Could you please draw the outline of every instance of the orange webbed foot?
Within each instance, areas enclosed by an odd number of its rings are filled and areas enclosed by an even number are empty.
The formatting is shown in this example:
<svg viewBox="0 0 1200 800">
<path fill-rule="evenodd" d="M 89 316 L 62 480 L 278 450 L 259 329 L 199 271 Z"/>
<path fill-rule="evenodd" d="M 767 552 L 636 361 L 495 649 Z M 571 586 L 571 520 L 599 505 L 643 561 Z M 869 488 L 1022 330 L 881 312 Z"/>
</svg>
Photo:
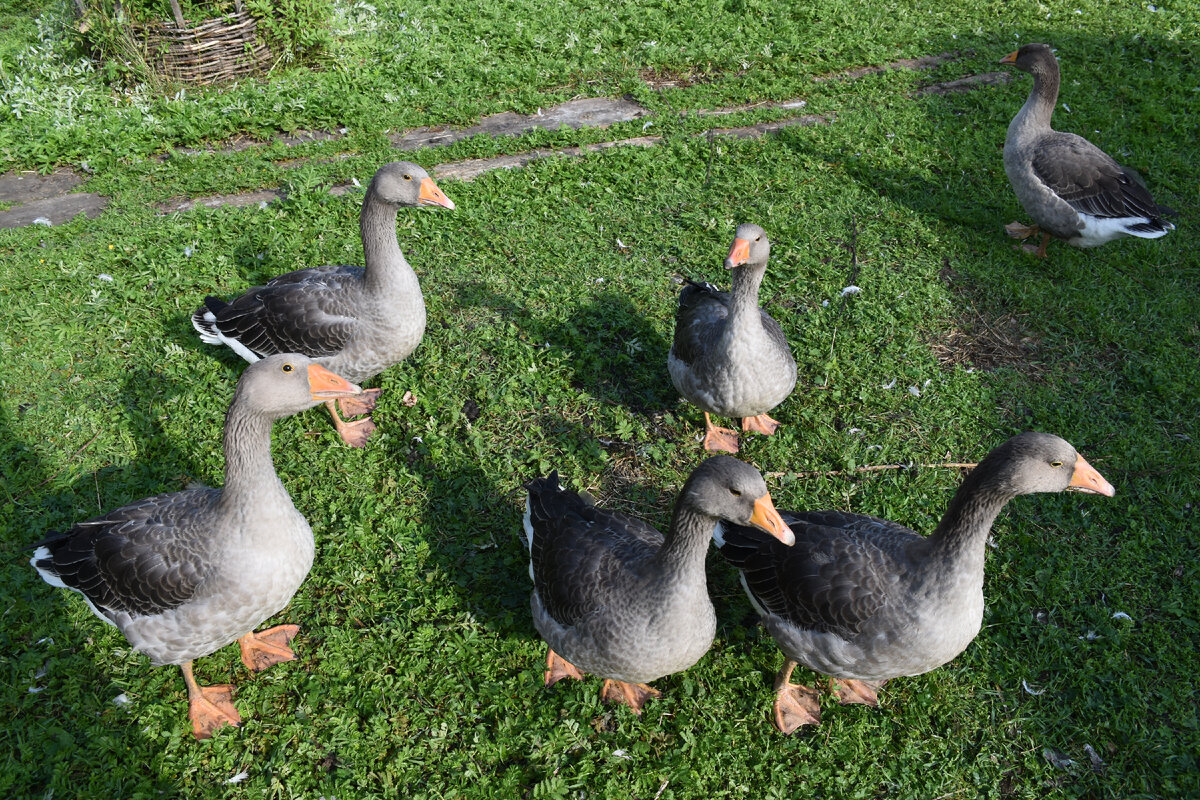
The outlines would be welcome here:
<svg viewBox="0 0 1200 800">
<path fill-rule="evenodd" d="M 635 684 L 610 679 L 606 679 L 602 687 L 601 697 L 604 702 L 626 704 L 634 713 L 640 715 L 645 701 L 663 696 L 661 692 L 645 684 Z"/>
<path fill-rule="evenodd" d="M 380 388 L 364 390 L 361 394 L 352 396 L 339 398 L 337 402 L 342 416 L 355 416 L 369 413 L 376 407 L 378 398 L 382 391 Z"/>
<path fill-rule="evenodd" d="M 240 715 L 232 703 L 232 685 L 225 684 L 202 687 L 198 687 L 198 694 L 189 700 L 189 718 L 192 724 L 192 732 L 196 739 L 209 739 L 217 729 L 227 726 L 239 726 L 242 721 Z"/>
<path fill-rule="evenodd" d="M 739 451 L 738 436 L 736 431 L 714 425 L 709 414 L 704 412 L 706 430 L 703 442 L 706 451 L 723 452 L 735 454 Z"/>
<path fill-rule="evenodd" d="M 289 644 L 299 631 L 299 625 L 285 624 L 270 628 L 258 633 L 251 632 L 238 639 L 243 664 L 253 672 L 259 672 L 275 664 L 295 660 L 295 655 Z"/>
<path fill-rule="evenodd" d="M 342 440 L 351 447 L 360 448 L 365 446 L 369 438 L 376 428 L 369 416 L 349 423 L 342 419 L 337 412 L 338 401 L 328 400 L 325 404 L 332 418 L 335 427 Z"/>
<path fill-rule="evenodd" d="M 863 704 L 872 707 L 878 707 L 877 689 L 881 687 L 883 683 L 875 683 L 852 679 L 832 679 L 834 693 L 840 704 Z"/>
<path fill-rule="evenodd" d="M 563 678 L 569 678 L 581 681 L 584 677 L 584 673 L 552 650 L 548 648 L 547 661 L 547 668 L 545 672 L 545 686 L 550 687 Z"/>
<path fill-rule="evenodd" d="M 774 706 L 774 724 L 781 733 L 790 734 L 802 726 L 819 725 L 821 720 L 821 713 L 818 692 L 810 687 L 788 683 L 777 690 L 776 700 Z"/>
<path fill-rule="evenodd" d="M 1014 221 L 1005 226 L 1005 231 L 1009 237 L 1022 240 L 1039 233 L 1039 229 L 1036 225 L 1030 226 Z"/>
<path fill-rule="evenodd" d="M 781 424 L 766 414 L 761 414 L 753 417 L 747 417 L 742 419 L 742 430 L 745 432 L 754 432 L 768 436 L 773 435 Z"/>
</svg>

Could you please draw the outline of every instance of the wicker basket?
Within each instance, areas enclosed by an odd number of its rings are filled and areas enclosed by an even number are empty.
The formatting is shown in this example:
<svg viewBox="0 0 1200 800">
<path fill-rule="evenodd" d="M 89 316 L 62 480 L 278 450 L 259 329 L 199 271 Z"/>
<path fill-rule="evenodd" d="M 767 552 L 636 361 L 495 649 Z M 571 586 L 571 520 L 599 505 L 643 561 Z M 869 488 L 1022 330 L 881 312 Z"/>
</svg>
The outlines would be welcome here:
<svg viewBox="0 0 1200 800">
<path fill-rule="evenodd" d="M 267 71 L 273 62 L 271 51 L 258 35 L 256 20 L 242 8 L 241 0 L 235 0 L 235 12 L 190 25 L 184 18 L 177 0 L 170 0 L 175 22 L 155 22 L 133 26 L 134 35 L 145 43 L 147 60 L 152 68 L 170 80 L 193 85 L 207 85 L 230 81 Z"/>
</svg>

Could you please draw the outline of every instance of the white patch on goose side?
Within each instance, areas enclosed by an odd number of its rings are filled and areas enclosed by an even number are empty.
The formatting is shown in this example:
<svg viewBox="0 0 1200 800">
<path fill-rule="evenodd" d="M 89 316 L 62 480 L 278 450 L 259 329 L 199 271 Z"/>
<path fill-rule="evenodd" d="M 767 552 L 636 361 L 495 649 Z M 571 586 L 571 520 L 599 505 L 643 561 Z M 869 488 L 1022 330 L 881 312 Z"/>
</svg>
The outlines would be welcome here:
<svg viewBox="0 0 1200 800">
<path fill-rule="evenodd" d="M 1166 225 L 1162 231 L 1142 231 L 1130 230 L 1131 226 L 1150 223 L 1146 217 L 1134 216 L 1118 218 L 1100 218 L 1084 213 L 1080 213 L 1080 218 L 1084 226 L 1079 235 L 1078 245 L 1087 247 L 1100 245 L 1121 237 L 1127 235 L 1150 239 L 1159 238 L 1167 233 Z"/>
<path fill-rule="evenodd" d="M 526 532 L 526 543 L 532 555 L 534 536 L 534 529 L 532 525 L 531 514 L 531 502 L 527 496 L 525 512 L 523 518 L 523 525 Z M 529 565 L 529 574 L 531 581 L 534 581 L 534 568 L 532 558 L 530 558 Z"/>
<path fill-rule="evenodd" d="M 44 581 L 50 585 L 59 588 L 69 588 L 56 573 L 51 572 L 38 565 L 38 562 L 42 560 L 53 562 L 52 555 L 47 546 L 42 546 L 37 548 L 30 560 L 30 564 L 34 567 Z"/>
<path fill-rule="evenodd" d="M 765 617 L 770 616 L 770 612 L 762 606 L 751 590 L 744 574 L 739 572 L 740 581 L 743 588 L 753 607 L 760 616 Z"/>
<path fill-rule="evenodd" d="M 725 531 L 722 522 L 718 520 L 714 526 L 712 534 L 712 538 L 718 548 L 722 548 L 725 544 Z"/>
<path fill-rule="evenodd" d="M 200 336 L 202 341 L 209 344 L 220 344 L 220 341 L 215 332 L 215 316 L 212 311 L 206 309 L 201 316 L 201 320 L 197 320 L 195 315 L 192 316 L 192 323 L 194 328 Z"/>
<path fill-rule="evenodd" d="M 228 337 L 218 331 L 217 335 L 219 342 L 228 346 L 236 353 L 245 360 L 250 363 L 254 363 L 260 360 L 261 356 L 251 350 L 238 340 L 234 338 Z"/>
</svg>

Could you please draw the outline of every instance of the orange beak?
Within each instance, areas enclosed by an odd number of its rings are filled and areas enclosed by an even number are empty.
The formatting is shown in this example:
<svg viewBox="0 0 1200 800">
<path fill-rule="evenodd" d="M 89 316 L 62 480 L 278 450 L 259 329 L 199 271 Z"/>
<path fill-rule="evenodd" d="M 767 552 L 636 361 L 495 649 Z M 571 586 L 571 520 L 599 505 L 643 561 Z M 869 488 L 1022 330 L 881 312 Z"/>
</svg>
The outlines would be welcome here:
<svg viewBox="0 0 1200 800">
<path fill-rule="evenodd" d="M 1016 62 L 1019 51 L 1014 51 L 1002 58 L 998 63 L 1003 64 L 1013 64 Z"/>
<path fill-rule="evenodd" d="M 735 238 L 724 264 L 726 269 L 732 269 L 743 264 L 748 260 L 750 243 L 747 239 Z"/>
<path fill-rule="evenodd" d="M 451 210 L 455 209 L 455 204 L 437 186 L 431 178 L 426 177 L 421 180 L 419 195 L 419 205 L 437 205 Z"/>
<path fill-rule="evenodd" d="M 1114 487 L 1097 472 L 1081 455 L 1077 455 L 1076 465 L 1068 489 L 1088 493 L 1093 493 L 1111 497 L 1116 493 Z"/>
<path fill-rule="evenodd" d="M 314 401 L 323 401 L 363 393 L 361 387 L 351 383 L 327 369 L 315 363 L 308 366 L 308 377 L 311 395 Z"/>
<path fill-rule="evenodd" d="M 767 532 L 785 544 L 791 546 L 796 542 L 792 531 L 777 511 L 768 493 L 756 500 L 753 507 L 753 513 L 750 519 L 751 523 Z"/>
</svg>

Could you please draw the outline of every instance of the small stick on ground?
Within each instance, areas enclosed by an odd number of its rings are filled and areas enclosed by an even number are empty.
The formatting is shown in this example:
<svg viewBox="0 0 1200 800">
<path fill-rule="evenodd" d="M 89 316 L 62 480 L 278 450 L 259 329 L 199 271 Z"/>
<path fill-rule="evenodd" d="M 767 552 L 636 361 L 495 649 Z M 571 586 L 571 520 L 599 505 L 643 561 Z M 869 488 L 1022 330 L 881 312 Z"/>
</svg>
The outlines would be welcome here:
<svg viewBox="0 0 1200 800">
<path fill-rule="evenodd" d="M 763 472 L 764 477 L 773 478 L 803 478 L 848 475 L 858 473 L 893 470 L 944 468 L 951 469 L 974 469 L 978 463 L 958 462 L 944 462 L 946 463 L 872 465 L 856 467 L 852 470 L 815 471 L 803 472 Z"/>
</svg>

